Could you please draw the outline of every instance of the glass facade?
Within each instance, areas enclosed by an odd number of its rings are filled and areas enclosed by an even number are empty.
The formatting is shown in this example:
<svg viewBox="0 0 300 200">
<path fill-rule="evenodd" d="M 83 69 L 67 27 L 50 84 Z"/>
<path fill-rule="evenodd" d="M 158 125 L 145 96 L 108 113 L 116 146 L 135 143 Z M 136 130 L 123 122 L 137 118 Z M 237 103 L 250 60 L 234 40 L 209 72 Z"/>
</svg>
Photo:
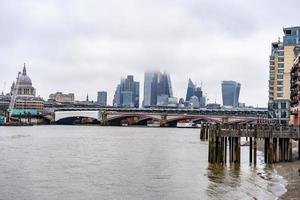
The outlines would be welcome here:
<svg viewBox="0 0 300 200">
<path fill-rule="evenodd" d="M 107 106 L 107 92 L 103 91 L 99 91 L 97 94 L 97 103 L 102 106 Z"/>
<path fill-rule="evenodd" d="M 238 83 L 234 81 L 222 81 L 222 91 L 223 105 L 226 106 L 238 107 L 239 98 L 240 88 L 241 87 L 240 83 Z"/>
</svg>

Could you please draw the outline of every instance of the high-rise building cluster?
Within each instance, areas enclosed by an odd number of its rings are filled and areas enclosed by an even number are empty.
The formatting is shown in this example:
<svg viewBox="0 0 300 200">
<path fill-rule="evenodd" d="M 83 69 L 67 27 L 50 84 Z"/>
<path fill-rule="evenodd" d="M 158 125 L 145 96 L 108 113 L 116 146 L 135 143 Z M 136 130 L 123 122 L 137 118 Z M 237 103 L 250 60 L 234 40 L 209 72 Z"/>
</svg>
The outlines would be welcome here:
<svg viewBox="0 0 300 200">
<path fill-rule="evenodd" d="M 187 106 L 195 108 L 200 108 L 205 107 L 206 101 L 206 99 L 204 95 L 201 87 L 197 87 L 192 81 L 193 80 L 189 79 L 188 84 L 186 95 L 185 104 Z"/>
<path fill-rule="evenodd" d="M 119 107 L 134 107 L 138 108 L 139 106 L 139 82 L 135 81 L 133 75 L 128 75 L 127 78 L 121 80 L 120 84 L 118 84 L 118 85 L 115 92 L 113 101 L 113 105 Z"/>
<path fill-rule="evenodd" d="M 173 93 L 172 89 L 170 76 L 169 74 L 165 72 L 163 73 L 155 71 L 147 71 L 146 73 L 145 71 L 144 82 L 144 96 L 143 107 L 160 106 L 167 106 L 170 104 L 177 104 L 177 98 L 173 97 Z"/>
</svg>

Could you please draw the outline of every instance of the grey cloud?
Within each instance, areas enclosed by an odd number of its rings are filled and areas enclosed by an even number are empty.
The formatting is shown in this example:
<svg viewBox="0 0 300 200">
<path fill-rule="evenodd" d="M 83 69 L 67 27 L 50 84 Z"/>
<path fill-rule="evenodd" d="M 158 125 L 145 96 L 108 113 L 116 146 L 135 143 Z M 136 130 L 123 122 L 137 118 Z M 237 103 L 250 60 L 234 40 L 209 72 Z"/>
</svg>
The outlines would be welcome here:
<svg viewBox="0 0 300 200">
<path fill-rule="evenodd" d="M 287 1 L 283 4 L 278 1 L 239 1 L 171 0 L 161 1 L 133 0 L 129 1 L 115 0 L 110 1 L 84 0 L 47 0 L 43 1 L 33 0 L 2 0 L 0 10 L 0 26 L 4 28 L 0 32 L 0 70 L 0 84 L 4 81 L 11 83 L 24 62 L 28 63 L 28 71 L 39 94 L 45 98 L 51 93 L 59 90 L 65 92 L 75 92 L 78 99 L 84 99 L 87 92 L 95 100 L 97 90 L 108 90 L 110 102 L 115 88 L 121 77 L 131 73 L 142 84 L 144 71 L 151 68 L 165 70 L 170 72 L 175 94 L 179 97 L 184 97 L 188 78 L 190 77 L 200 84 L 202 82 L 205 91 L 212 100 L 217 94 L 217 101 L 221 102 L 220 83 L 222 79 L 233 79 L 242 82 L 241 99 L 248 104 L 266 106 L 267 96 L 268 58 L 270 50 L 270 42 L 277 40 L 277 36 L 282 35 L 282 26 L 298 23 L 297 8 L 300 4 L 295 0 Z M 259 95 L 260 99 L 255 98 Z"/>
</svg>

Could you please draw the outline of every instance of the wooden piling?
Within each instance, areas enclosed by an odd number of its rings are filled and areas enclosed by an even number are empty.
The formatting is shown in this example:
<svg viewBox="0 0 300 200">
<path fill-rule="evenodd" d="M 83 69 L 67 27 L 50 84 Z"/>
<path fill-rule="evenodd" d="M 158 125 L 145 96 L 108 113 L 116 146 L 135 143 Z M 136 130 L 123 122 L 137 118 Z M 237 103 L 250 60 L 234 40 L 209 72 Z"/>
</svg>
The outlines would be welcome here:
<svg viewBox="0 0 300 200">
<path fill-rule="evenodd" d="M 253 153 L 252 144 L 252 137 L 250 137 L 249 140 L 249 161 L 252 165 L 252 151 Z"/>
</svg>

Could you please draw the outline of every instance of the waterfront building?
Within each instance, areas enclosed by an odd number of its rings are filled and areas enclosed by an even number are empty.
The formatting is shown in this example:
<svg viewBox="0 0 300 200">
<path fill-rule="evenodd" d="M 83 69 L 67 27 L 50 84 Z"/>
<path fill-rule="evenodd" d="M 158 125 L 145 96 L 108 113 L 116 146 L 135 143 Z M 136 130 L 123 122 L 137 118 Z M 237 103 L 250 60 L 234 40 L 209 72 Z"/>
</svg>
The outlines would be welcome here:
<svg viewBox="0 0 300 200">
<path fill-rule="evenodd" d="M 101 105 L 102 106 L 107 106 L 107 92 L 105 91 L 99 91 L 97 94 L 97 104 Z"/>
<path fill-rule="evenodd" d="M 223 106 L 238 107 L 239 97 L 240 90 L 241 84 L 237 82 L 233 81 L 222 81 L 222 92 Z"/>
<path fill-rule="evenodd" d="M 48 101 L 53 102 L 64 103 L 68 103 L 73 104 L 75 100 L 75 96 L 74 93 L 63 94 L 62 92 L 57 92 L 53 94 L 48 95 L 50 96 L 49 97 Z"/>
<path fill-rule="evenodd" d="M 293 66 L 295 57 L 294 54 L 294 48 L 299 45 L 300 37 L 300 26 L 294 26 L 290 27 L 283 28 L 283 32 L 284 34 L 283 38 L 283 42 L 280 41 L 271 43 L 271 51 L 269 67 L 269 90 L 268 113 L 268 117 L 278 120 L 281 123 L 287 123 L 289 118 L 290 114 L 291 82 L 291 70 Z"/>
<path fill-rule="evenodd" d="M 24 65 L 22 73 L 19 72 L 16 82 L 13 82 L 11 89 L 10 95 L 12 96 L 14 91 L 16 90 L 16 101 L 14 107 L 14 108 L 19 109 L 30 109 L 37 110 L 41 112 L 44 110 L 44 100 L 40 97 L 36 97 L 36 91 L 32 84 L 31 78 L 27 75 L 27 72 L 25 64 Z"/>
<path fill-rule="evenodd" d="M 113 103 L 114 106 L 119 107 L 134 107 L 138 108 L 139 106 L 139 82 L 134 81 L 134 77 L 132 75 L 128 75 L 126 79 L 122 79 L 115 92 Z"/>
<path fill-rule="evenodd" d="M 296 59 L 295 60 L 293 66 L 291 70 L 291 95 L 290 97 L 291 101 L 290 105 L 291 107 L 290 124 L 292 125 L 299 126 L 300 124 L 300 46 L 296 46 L 294 49 L 294 55 Z"/>
</svg>

